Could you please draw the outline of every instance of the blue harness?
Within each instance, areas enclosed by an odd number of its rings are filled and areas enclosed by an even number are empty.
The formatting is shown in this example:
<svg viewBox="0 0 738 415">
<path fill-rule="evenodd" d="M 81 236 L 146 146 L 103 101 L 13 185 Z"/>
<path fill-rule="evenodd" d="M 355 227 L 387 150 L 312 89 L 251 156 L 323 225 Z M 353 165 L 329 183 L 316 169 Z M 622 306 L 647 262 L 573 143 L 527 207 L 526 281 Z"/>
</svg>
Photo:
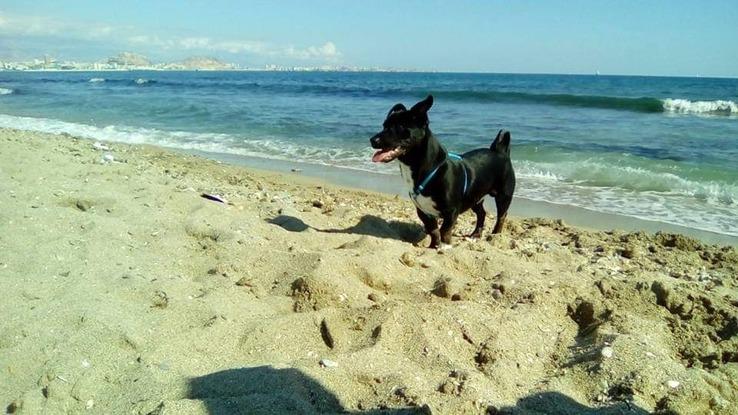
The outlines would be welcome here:
<svg viewBox="0 0 738 415">
<path fill-rule="evenodd" d="M 414 198 L 420 195 L 427 185 L 432 179 L 435 175 L 441 166 L 450 158 L 457 160 L 461 160 L 464 158 L 460 155 L 455 153 L 447 152 L 447 158 L 440 163 L 429 173 L 425 177 L 418 186 L 413 189 L 410 196 Z M 467 169 L 465 164 L 461 163 L 463 170 L 464 175 L 463 194 L 466 195 L 468 184 L 468 178 Z"/>
</svg>

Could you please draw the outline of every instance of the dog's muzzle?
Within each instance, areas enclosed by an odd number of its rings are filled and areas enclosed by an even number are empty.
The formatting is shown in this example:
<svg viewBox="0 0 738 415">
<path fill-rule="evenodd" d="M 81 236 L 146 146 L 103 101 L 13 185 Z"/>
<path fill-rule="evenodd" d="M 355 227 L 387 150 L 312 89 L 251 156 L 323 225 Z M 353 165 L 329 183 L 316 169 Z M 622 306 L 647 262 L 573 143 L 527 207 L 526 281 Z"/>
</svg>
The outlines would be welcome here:
<svg viewBox="0 0 738 415">
<path fill-rule="evenodd" d="M 381 148 L 380 142 L 381 138 L 381 133 L 379 134 L 377 134 L 370 138 L 370 143 L 372 147 L 373 148 L 377 149 Z"/>
</svg>

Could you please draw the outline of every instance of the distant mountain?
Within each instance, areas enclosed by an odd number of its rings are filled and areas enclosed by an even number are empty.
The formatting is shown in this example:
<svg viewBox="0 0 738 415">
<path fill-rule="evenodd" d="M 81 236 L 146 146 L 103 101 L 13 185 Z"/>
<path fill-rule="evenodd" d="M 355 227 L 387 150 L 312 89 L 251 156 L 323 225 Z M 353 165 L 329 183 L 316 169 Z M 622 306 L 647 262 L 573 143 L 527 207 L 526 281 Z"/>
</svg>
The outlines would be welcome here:
<svg viewBox="0 0 738 415">
<path fill-rule="evenodd" d="M 113 64 L 121 66 L 151 66 L 151 61 L 146 57 L 142 55 L 130 52 L 123 52 L 115 56 L 111 57 L 107 60 L 108 64 Z"/>
<path fill-rule="evenodd" d="M 210 57 L 191 57 L 184 60 L 179 63 L 184 69 L 197 70 L 219 70 L 232 69 L 235 67 L 231 64 L 224 63 L 216 58 Z"/>
</svg>

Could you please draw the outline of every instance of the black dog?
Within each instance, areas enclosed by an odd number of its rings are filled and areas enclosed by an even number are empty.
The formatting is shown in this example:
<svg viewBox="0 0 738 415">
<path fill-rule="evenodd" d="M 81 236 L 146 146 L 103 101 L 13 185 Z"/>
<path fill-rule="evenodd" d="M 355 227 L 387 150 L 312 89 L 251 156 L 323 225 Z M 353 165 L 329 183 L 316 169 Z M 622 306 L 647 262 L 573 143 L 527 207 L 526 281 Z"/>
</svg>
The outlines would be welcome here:
<svg viewBox="0 0 738 415">
<path fill-rule="evenodd" d="M 433 97 L 429 96 L 424 100 L 417 103 L 409 110 L 402 104 L 395 105 L 389 112 L 383 124 L 383 130 L 370 139 L 372 147 L 378 150 L 371 159 L 375 162 L 389 162 L 395 159 L 399 160 L 402 175 L 411 187 L 410 196 L 417 209 L 417 213 L 431 238 L 430 248 L 437 248 L 440 242 L 451 244 L 451 232 L 459 214 L 470 209 L 477 215 L 476 226 L 470 237 L 477 238 L 481 236 L 486 215 L 484 200 L 487 195 L 495 199 L 497 218 L 493 233 L 501 232 L 512 199 L 515 186 L 515 177 L 509 155 L 510 133 L 504 130 L 500 131 L 489 149 L 476 149 L 459 156 L 446 151 L 429 129 L 429 120 L 427 114 L 433 103 Z M 437 218 L 444 219 L 439 233 Z"/>
</svg>

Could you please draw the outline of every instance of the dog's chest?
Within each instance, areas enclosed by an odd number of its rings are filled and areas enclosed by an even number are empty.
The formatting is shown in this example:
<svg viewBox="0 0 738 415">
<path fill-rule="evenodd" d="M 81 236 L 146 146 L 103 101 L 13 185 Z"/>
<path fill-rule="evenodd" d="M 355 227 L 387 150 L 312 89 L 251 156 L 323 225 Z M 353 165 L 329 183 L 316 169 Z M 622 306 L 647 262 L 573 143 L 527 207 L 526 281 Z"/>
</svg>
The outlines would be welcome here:
<svg viewBox="0 0 738 415">
<path fill-rule="evenodd" d="M 413 193 L 415 186 L 412 177 L 412 172 L 409 166 L 399 161 L 401 174 L 408 188 L 409 194 L 411 199 L 417 208 L 424 212 L 426 214 L 433 217 L 439 217 L 441 213 L 437 210 L 435 202 L 431 199 L 433 198 Z"/>
</svg>

